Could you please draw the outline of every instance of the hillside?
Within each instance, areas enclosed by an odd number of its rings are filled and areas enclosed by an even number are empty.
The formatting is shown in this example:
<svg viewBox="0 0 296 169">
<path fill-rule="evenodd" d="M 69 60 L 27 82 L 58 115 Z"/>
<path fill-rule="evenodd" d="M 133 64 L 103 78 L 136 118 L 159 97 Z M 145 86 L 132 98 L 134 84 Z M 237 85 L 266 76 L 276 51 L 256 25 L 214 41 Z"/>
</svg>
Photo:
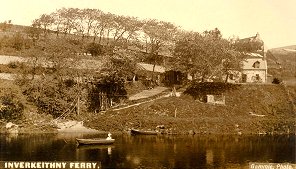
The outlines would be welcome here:
<svg viewBox="0 0 296 169">
<path fill-rule="evenodd" d="M 234 89 L 225 92 L 226 105 L 216 105 L 200 102 L 187 95 L 183 95 L 180 97 L 169 97 L 160 99 L 134 107 L 117 111 L 109 111 L 104 113 L 94 114 L 88 114 L 83 117 L 85 124 L 92 128 L 105 131 L 125 131 L 131 128 L 154 129 L 158 125 L 164 125 L 167 132 L 187 134 L 185 133 L 216 134 L 235 134 L 239 133 L 246 134 L 280 134 L 295 133 L 295 109 L 292 102 L 295 102 L 295 92 L 292 99 L 287 96 L 287 91 L 282 85 L 241 85 Z"/>
<path fill-rule="evenodd" d="M 283 80 L 292 81 L 296 79 L 296 45 L 291 45 L 293 46 L 289 46 L 271 49 L 267 51 L 267 52 L 268 72 L 269 74 L 275 77 L 279 77 L 283 79 Z"/>
<path fill-rule="evenodd" d="M 279 85 L 266 85 L 248 84 L 246 85 L 239 85 L 238 89 L 226 91 L 224 95 L 226 99 L 226 105 L 215 105 L 200 102 L 187 95 L 179 97 L 169 97 L 160 99 L 134 107 L 115 111 L 110 111 L 97 113 L 83 112 L 78 116 L 73 115 L 75 120 L 84 121 L 88 127 L 104 131 L 116 131 L 121 132 L 133 128 L 154 129 L 158 125 L 164 125 L 167 132 L 176 133 L 197 133 L 206 134 L 210 133 L 217 134 L 257 134 L 261 133 L 272 134 L 280 134 L 295 133 L 295 110 L 296 90 L 294 85 L 291 89 L 289 97 L 286 87 Z M 269 67 L 269 74 L 287 80 L 293 81 L 296 77 L 296 58 L 296 52 L 294 52 L 296 46 L 291 46 L 268 50 L 267 59 Z M 126 50 L 119 51 L 116 54 L 126 56 Z M 128 93 L 138 92 L 131 86 L 134 89 Z M 132 57 L 134 52 L 131 52 Z"/>
</svg>

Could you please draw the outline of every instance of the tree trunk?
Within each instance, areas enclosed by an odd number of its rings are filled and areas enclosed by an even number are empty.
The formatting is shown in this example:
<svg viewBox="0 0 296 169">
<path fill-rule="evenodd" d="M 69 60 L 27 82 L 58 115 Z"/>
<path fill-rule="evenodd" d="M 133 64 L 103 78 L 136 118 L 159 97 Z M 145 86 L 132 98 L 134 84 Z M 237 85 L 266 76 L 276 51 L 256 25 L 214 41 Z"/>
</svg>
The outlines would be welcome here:
<svg viewBox="0 0 296 169">
<path fill-rule="evenodd" d="M 80 113 L 80 97 L 78 97 L 77 104 L 77 115 L 81 114 Z"/>
<path fill-rule="evenodd" d="M 229 73 L 226 74 L 225 82 L 223 83 L 227 83 L 228 81 Z"/>
<path fill-rule="evenodd" d="M 57 29 L 56 33 L 56 37 L 59 37 L 59 31 Z"/>
<path fill-rule="evenodd" d="M 202 75 L 201 80 L 201 82 L 204 82 L 204 75 Z"/>
<path fill-rule="evenodd" d="M 155 76 L 154 77 L 155 72 L 156 62 L 156 60 L 153 65 L 153 69 L 152 73 L 151 82 L 152 86 L 154 86 Z"/>
</svg>

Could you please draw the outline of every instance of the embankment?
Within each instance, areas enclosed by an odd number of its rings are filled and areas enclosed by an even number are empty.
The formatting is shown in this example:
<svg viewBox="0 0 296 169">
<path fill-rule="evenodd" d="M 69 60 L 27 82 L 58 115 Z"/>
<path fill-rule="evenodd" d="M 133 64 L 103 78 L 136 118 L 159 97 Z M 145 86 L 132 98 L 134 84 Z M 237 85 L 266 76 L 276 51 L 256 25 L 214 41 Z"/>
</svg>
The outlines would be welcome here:
<svg viewBox="0 0 296 169">
<path fill-rule="evenodd" d="M 188 95 L 183 94 L 179 97 L 165 97 L 124 109 L 95 113 L 83 112 L 73 120 L 83 121 L 84 126 L 98 131 L 115 132 L 125 132 L 132 128 L 149 129 L 154 129 L 159 125 L 164 125 L 166 132 L 174 134 L 191 134 L 195 133 L 200 134 L 295 134 L 295 120 L 296 114 L 295 110 L 296 90 L 295 86 L 287 88 L 281 85 L 260 85 L 250 84 L 248 85 L 240 85 L 234 89 L 228 90 L 222 93 L 225 97 L 225 105 L 211 104 L 201 102 Z M 57 132 L 58 126 L 52 123 L 53 118 L 50 115 L 31 113 L 33 111 L 28 111 L 23 115 L 27 118 L 14 122 L 20 126 L 20 133 Z M 5 123 L 2 119 L 0 122 L 1 126 L 0 131 L 5 131 Z"/>
<path fill-rule="evenodd" d="M 125 131 L 131 128 L 154 129 L 158 125 L 164 125 L 167 132 L 181 134 L 191 133 L 214 134 L 295 134 L 295 111 L 293 107 L 293 100 L 289 99 L 286 88 L 280 85 L 263 85 L 249 84 L 247 85 L 240 85 L 235 89 L 228 90 L 223 93 L 225 97 L 225 105 L 221 105 L 205 103 L 195 100 L 191 96 L 183 95 L 180 97 L 169 97 L 160 99 L 133 107 L 116 111 L 109 111 L 102 113 L 92 114 L 94 113 L 88 113 L 81 116 L 87 126 L 98 130 L 118 132 Z M 295 94 L 293 98 L 295 102 Z"/>
</svg>

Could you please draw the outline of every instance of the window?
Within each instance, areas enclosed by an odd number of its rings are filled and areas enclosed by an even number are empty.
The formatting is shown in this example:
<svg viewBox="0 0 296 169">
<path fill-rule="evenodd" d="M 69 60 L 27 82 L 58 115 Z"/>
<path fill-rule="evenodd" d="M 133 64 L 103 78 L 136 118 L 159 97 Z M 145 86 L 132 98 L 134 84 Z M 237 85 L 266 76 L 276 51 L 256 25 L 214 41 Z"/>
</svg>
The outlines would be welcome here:
<svg viewBox="0 0 296 169">
<path fill-rule="evenodd" d="M 244 84 L 247 80 L 247 74 L 242 74 L 242 81 Z"/>
<path fill-rule="evenodd" d="M 260 78 L 259 74 L 256 74 L 256 80 L 259 81 L 260 79 Z"/>
<path fill-rule="evenodd" d="M 230 80 L 234 80 L 234 75 L 233 74 L 229 74 L 229 78 Z"/>
<path fill-rule="evenodd" d="M 261 67 L 260 66 L 260 62 L 258 61 L 256 61 L 253 65 L 252 67 L 257 68 Z"/>
</svg>

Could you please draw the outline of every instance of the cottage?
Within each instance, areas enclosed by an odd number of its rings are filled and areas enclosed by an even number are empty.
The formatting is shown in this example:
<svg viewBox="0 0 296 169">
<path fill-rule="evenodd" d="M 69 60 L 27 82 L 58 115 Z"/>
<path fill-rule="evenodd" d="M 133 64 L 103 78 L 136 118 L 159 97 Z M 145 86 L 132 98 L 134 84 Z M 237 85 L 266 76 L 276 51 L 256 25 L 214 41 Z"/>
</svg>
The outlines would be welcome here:
<svg viewBox="0 0 296 169">
<path fill-rule="evenodd" d="M 162 74 L 165 72 L 165 68 L 159 65 L 155 65 L 141 62 L 136 64 L 136 76 L 141 80 L 146 83 L 147 86 L 152 87 L 155 85 L 159 85 L 163 78 Z"/>
<path fill-rule="evenodd" d="M 267 62 L 265 56 L 265 50 L 264 43 L 261 39 L 259 34 L 258 32 L 255 36 L 238 40 L 243 43 L 248 44 L 247 49 L 253 52 L 244 53 L 245 57 L 245 58 L 242 63 L 242 69 L 240 72 L 234 71 L 230 74 L 227 81 L 230 82 L 252 83 L 266 83 L 267 81 Z"/>
<path fill-rule="evenodd" d="M 249 53 L 248 52 L 247 57 L 243 62 L 243 65 L 241 78 L 241 82 L 244 83 L 263 83 L 267 82 L 267 62 L 262 55 L 255 53 Z"/>
</svg>

